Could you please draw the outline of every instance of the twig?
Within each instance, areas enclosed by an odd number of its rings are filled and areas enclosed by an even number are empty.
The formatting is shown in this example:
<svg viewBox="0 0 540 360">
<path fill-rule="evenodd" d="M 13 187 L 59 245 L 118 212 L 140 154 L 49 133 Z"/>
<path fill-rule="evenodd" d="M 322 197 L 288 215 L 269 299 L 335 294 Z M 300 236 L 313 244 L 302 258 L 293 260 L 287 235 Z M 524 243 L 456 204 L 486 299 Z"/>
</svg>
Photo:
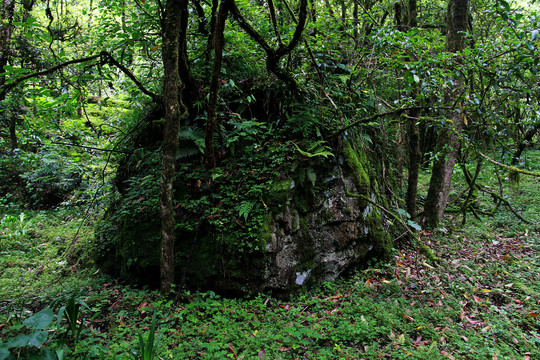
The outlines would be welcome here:
<svg viewBox="0 0 540 360">
<path fill-rule="evenodd" d="M 377 114 L 357 120 L 350 124 L 338 130 L 329 136 L 329 140 L 341 134 L 351 128 L 363 124 L 370 123 L 378 118 L 383 117 L 389 115 L 399 115 L 406 111 L 415 110 L 432 109 L 432 107 L 420 106 L 414 106 L 408 107 L 401 108 L 386 112 Z M 440 109 L 445 109 L 444 107 Z"/>
</svg>

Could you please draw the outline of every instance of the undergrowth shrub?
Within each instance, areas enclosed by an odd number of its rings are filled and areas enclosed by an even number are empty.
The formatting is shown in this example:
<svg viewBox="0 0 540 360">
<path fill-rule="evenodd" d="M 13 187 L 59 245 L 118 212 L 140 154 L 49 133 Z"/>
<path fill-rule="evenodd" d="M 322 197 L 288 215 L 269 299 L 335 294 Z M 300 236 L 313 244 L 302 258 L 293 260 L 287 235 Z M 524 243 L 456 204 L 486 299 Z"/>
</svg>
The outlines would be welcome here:
<svg viewBox="0 0 540 360">
<path fill-rule="evenodd" d="M 52 149 L 43 148 L 37 156 L 33 165 L 30 169 L 20 175 L 26 182 L 27 191 L 34 205 L 45 207 L 53 207 L 58 205 L 66 199 L 75 190 L 84 185 L 82 171 L 74 162 Z"/>
</svg>

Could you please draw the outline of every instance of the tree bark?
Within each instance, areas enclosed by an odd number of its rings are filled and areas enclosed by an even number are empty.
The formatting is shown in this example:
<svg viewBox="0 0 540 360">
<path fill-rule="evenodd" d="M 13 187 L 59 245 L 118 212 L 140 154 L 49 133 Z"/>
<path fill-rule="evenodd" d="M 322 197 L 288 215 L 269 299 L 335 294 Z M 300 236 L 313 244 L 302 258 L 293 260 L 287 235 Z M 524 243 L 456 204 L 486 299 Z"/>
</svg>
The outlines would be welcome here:
<svg viewBox="0 0 540 360">
<path fill-rule="evenodd" d="M 276 75 L 281 80 L 286 83 L 293 92 L 298 92 L 298 85 L 290 73 L 289 73 L 279 66 L 279 61 L 283 56 L 288 55 L 294 49 L 301 39 L 302 34 L 306 24 L 307 16 L 307 6 L 308 0 L 300 0 L 299 7 L 299 15 L 294 34 L 288 44 L 280 44 L 276 49 L 270 46 L 261 34 L 254 29 L 247 21 L 241 13 L 236 4 L 235 0 L 226 0 L 231 14 L 239 25 L 253 40 L 259 44 L 265 52 L 267 56 L 266 61 L 266 66 L 268 70 Z"/>
<path fill-rule="evenodd" d="M 226 0 L 222 0 L 220 4 L 214 33 L 214 57 L 213 72 L 210 87 L 208 114 L 205 135 L 205 157 L 206 167 L 212 170 L 215 166 L 215 153 L 213 143 L 214 131 L 217 121 L 217 102 L 219 86 L 219 81 L 222 64 L 222 54 L 224 46 L 224 34 L 225 24 L 228 12 Z"/>
<path fill-rule="evenodd" d="M 437 147 L 439 154 L 438 158 L 434 161 L 430 183 L 424 211 L 425 219 L 425 225 L 429 228 L 434 228 L 438 226 L 443 216 L 448 200 L 453 171 L 456 160 L 459 143 L 458 133 L 462 128 L 462 116 L 461 112 L 454 112 L 448 116 L 449 121 L 445 127 L 439 130 L 438 136 Z M 465 49 L 465 35 L 468 29 L 468 22 L 469 0 L 449 0 L 447 14 L 448 26 L 448 30 L 446 38 L 446 51 L 456 53 Z M 463 81 L 458 73 L 454 79 L 454 87 L 445 92 L 445 103 L 450 104 L 457 103 L 456 99 L 460 96 L 461 90 L 463 86 Z M 455 61 L 460 62 L 458 54 Z"/>
<path fill-rule="evenodd" d="M 407 121 L 408 149 L 408 173 L 407 184 L 406 205 L 407 211 L 413 220 L 416 216 L 417 195 L 418 187 L 418 177 L 422 154 L 420 150 L 420 132 L 418 122 L 419 109 L 413 109 L 408 112 Z M 409 0 L 404 22 L 409 28 L 413 28 L 417 26 L 417 7 L 416 0 Z M 419 86 L 415 85 L 410 94 L 411 98 L 416 98 L 419 92 Z M 406 26 L 403 26 L 401 30 L 405 30 Z"/>
<path fill-rule="evenodd" d="M 536 123 L 527 131 L 524 137 L 520 143 L 519 144 L 513 155 L 511 164 L 514 165 L 518 164 L 519 158 L 520 158 L 522 153 L 525 149 L 528 144 L 532 141 L 533 137 L 537 134 L 540 129 L 540 123 Z"/>
<path fill-rule="evenodd" d="M 8 64 L 10 52 L 10 46 L 11 34 L 15 2 L 15 0 L 3 0 L 1 5 L 0 20 L 0 71 L 4 73 L 4 66 Z M 16 115 L 11 114 L 9 122 L 11 149 L 11 153 L 14 154 L 16 148 L 18 147 L 16 129 Z M 0 76 L 0 89 L 6 84 L 6 76 Z M 6 93 L 0 91 L 0 102 L 4 102 Z"/>
<path fill-rule="evenodd" d="M 416 217 L 416 204 L 418 184 L 418 177 L 422 154 L 420 150 L 420 134 L 419 127 L 417 123 L 417 118 L 419 111 L 415 109 L 410 111 L 407 123 L 408 145 L 408 173 L 406 203 L 407 211 L 413 219 Z"/>
<path fill-rule="evenodd" d="M 417 27 L 418 26 L 417 17 L 417 0 L 409 0 L 408 4 L 408 8 L 407 25 L 411 28 Z"/>
<path fill-rule="evenodd" d="M 14 12 L 15 0 L 3 0 L 1 4 L 0 21 L 0 71 L 4 72 L 3 67 L 8 64 L 10 49 L 10 45 L 12 25 Z M 0 87 L 4 85 L 6 81 L 5 76 L 0 76 Z M 3 95 L 0 101 L 6 99 Z"/>
<path fill-rule="evenodd" d="M 162 55 L 164 71 L 163 102 L 165 117 L 162 148 L 163 152 L 161 180 L 159 197 L 160 203 L 162 240 L 161 244 L 160 281 L 160 290 L 163 295 L 169 295 L 175 279 L 174 274 L 175 217 L 173 202 L 173 185 L 175 173 L 176 154 L 178 147 L 178 133 L 180 128 L 181 116 L 179 70 L 181 22 L 182 13 L 187 11 L 187 0 L 167 1 L 163 28 L 163 50 Z"/>
</svg>

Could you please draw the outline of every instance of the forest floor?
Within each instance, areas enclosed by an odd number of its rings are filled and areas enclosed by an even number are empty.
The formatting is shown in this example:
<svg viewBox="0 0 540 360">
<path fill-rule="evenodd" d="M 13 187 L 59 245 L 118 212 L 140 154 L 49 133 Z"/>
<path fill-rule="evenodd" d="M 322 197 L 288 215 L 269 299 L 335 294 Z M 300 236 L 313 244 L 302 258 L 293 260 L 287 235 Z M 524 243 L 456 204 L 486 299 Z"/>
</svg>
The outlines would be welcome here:
<svg viewBox="0 0 540 360">
<path fill-rule="evenodd" d="M 114 359 L 141 358 L 155 350 L 158 359 L 505 359 L 540 359 L 540 178 L 522 177 L 519 187 L 506 184 L 505 197 L 529 223 L 521 222 L 506 208 L 501 207 L 494 215 L 477 219 L 469 215 L 464 226 L 461 215 L 447 215 L 444 226 L 433 232 L 419 232 L 420 238 L 440 258 L 440 262 L 432 262 L 419 253 L 415 243 L 402 239 L 396 241 L 393 260 L 388 263 L 374 263 L 337 282 L 314 285 L 283 301 L 261 294 L 239 299 L 224 298 L 212 292 L 183 292 L 179 300 L 163 300 L 156 291 L 131 287 L 108 277 L 94 267 L 91 255 L 93 228 L 92 223 L 84 223 L 80 213 L 67 209 L 37 212 L 4 205 L 0 210 L 0 358 L 81 359 Z M 495 175 L 504 173 L 487 164 L 480 179 L 485 184 L 496 184 Z M 540 150 L 527 153 L 530 163 L 540 167 Z M 480 206 L 488 206 L 492 201 L 479 194 Z M 155 346 L 149 335 L 153 323 L 156 329 Z M 460 190 L 461 172 L 456 171 L 457 195 Z"/>
</svg>

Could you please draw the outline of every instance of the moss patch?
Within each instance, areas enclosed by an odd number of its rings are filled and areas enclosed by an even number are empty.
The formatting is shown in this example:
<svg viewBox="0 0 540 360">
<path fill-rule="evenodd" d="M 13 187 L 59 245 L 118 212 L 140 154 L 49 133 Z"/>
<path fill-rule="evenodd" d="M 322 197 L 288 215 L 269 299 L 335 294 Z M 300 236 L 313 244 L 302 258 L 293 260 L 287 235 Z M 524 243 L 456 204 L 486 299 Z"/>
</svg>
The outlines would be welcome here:
<svg viewBox="0 0 540 360">
<path fill-rule="evenodd" d="M 368 236 L 372 239 L 373 249 L 377 256 L 385 259 L 390 257 L 392 252 L 392 242 L 387 232 L 383 229 L 382 222 L 382 217 L 379 209 L 374 209 L 364 218 L 365 224 L 369 230 L 369 234 Z"/>
<path fill-rule="evenodd" d="M 293 187 L 294 189 L 294 181 L 291 179 L 287 179 L 285 180 L 273 182 L 267 191 L 265 198 L 267 205 L 273 207 L 280 206 L 286 204 L 290 199 L 290 192 Z"/>
<path fill-rule="evenodd" d="M 270 213 L 268 213 L 264 215 L 261 227 L 259 229 L 259 234 L 257 238 L 259 244 L 260 250 L 264 251 L 266 249 L 266 245 L 271 242 L 272 238 L 272 233 L 273 235 L 271 228 L 272 217 Z"/>
<path fill-rule="evenodd" d="M 367 161 L 365 154 L 359 152 L 352 148 L 349 143 L 345 143 L 343 150 L 346 162 L 353 171 L 356 179 L 359 193 L 365 195 L 369 195 L 370 185 L 370 179 L 365 169 L 364 165 Z"/>
</svg>

